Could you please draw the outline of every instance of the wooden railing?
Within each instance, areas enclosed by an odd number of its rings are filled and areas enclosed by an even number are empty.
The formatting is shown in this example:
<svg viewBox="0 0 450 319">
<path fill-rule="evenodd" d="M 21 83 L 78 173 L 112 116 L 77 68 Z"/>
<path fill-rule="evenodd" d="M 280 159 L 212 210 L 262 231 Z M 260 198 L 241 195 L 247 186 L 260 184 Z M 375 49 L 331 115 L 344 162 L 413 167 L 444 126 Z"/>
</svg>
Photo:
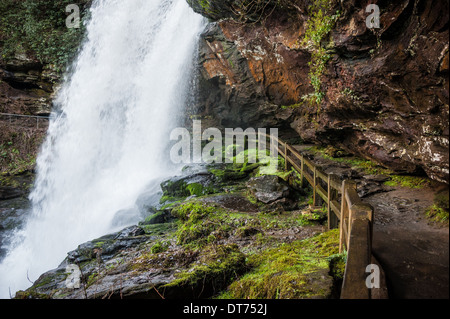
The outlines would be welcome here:
<svg viewBox="0 0 450 319">
<path fill-rule="evenodd" d="M 40 121 L 44 121 L 48 122 L 51 118 L 48 116 L 36 116 L 26 115 L 16 114 L 4 113 L 0 113 L 0 119 L 7 118 L 9 122 L 10 125 L 17 124 L 17 120 L 21 122 L 18 124 L 22 124 L 26 121 L 29 125 L 31 121 L 32 122 L 36 124 L 36 129 L 39 129 L 39 125 Z"/>
<path fill-rule="evenodd" d="M 370 205 L 363 203 L 357 192 L 356 182 L 349 180 L 342 180 L 339 176 L 332 174 L 327 174 L 318 166 L 291 146 L 278 138 L 270 137 L 278 143 L 278 152 L 285 160 L 285 169 L 289 170 L 292 166 L 300 175 L 300 181 L 302 188 L 305 181 L 309 183 L 313 190 L 313 207 L 319 206 L 320 199 L 328 208 L 328 229 L 340 228 L 340 240 L 339 249 L 341 253 L 347 250 L 347 262 L 341 292 L 341 299 L 360 299 L 385 298 L 379 289 L 376 293 L 366 285 L 366 280 L 370 274 L 366 272 L 367 266 L 375 263 L 380 267 L 372 255 L 372 246 L 374 211 Z"/>
</svg>

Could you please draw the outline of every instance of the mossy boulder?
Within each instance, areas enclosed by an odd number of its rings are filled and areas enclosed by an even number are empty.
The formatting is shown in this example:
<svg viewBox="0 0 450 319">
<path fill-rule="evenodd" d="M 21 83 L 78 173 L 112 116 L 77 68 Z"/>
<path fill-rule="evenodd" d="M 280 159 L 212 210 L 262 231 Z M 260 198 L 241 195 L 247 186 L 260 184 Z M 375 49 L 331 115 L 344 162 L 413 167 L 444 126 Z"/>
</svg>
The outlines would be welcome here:
<svg viewBox="0 0 450 319">
<path fill-rule="evenodd" d="M 140 226 L 160 224 L 169 223 L 174 221 L 174 217 L 171 213 L 171 209 L 166 209 L 157 212 L 147 217 L 143 222 L 139 223 Z"/>
<path fill-rule="evenodd" d="M 163 192 L 163 197 L 161 202 L 173 201 L 178 199 L 182 199 L 191 196 L 200 196 L 214 193 L 220 191 L 216 185 L 214 175 L 208 171 L 203 170 L 193 174 L 185 175 L 174 177 L 166 181 L 161 184 L 161 188 Z"/>
<path fill-rule="evenodd" d="M 331 262 L 339 252 L 339 232 L 334 230 L 309 239 L 281 245 L 275 248 L 256 253 L 248 257 L 248 263 L 253 269 L 231 284 L 228 289 L 219 297 L 237 299 L 286 299 L 319 298 L 331 298 L 334 287 L 334 277 L 330 275 L 330 268 Z M 335 276 L 342 276 L 339 267 L 333 267 Z"/>
<path fill-rule="evenodd" d="M 90 261 L 96 259 L 99 254 L 104 262 L 110 259 L 121 250 L 136 246 L 137 245 L 148 240 L 149 238 L 144 229 L 138 226 L 131 226 L 117 233 L 107 235 L 95 240 L 87 242 L 78 246 L 78 248 L 68 253 L 67 260 L 69 263 L 78 264 Z"/>
<path fill-rule="evenodd" d="M 266 175 L 266 176 L 255 177 L 251 179 L 247 184 L 250 191 L 257 200 L 267 204 L 286 197 L 289 196 L 289 186 L 282 179 L 277 176 Z"/>
<path fill-rule="evenodd" d="M 246 263 L 246 256 L 242 253 L 237 245 L 232 244 L 230 245 L 211 245 L 206 247 L 202 250 L 196 263 L 186 271 L 184 271 L 176 275 L 176 279 L 163 287 L 167 289 L 180 288 L 190 290 L 194 298 L 199 298 L 203 296 L 209 296 L 214 295 L 214 292 L 218 292 L 226 288 L 230 283 L 248 270 Z"/>
</svg>

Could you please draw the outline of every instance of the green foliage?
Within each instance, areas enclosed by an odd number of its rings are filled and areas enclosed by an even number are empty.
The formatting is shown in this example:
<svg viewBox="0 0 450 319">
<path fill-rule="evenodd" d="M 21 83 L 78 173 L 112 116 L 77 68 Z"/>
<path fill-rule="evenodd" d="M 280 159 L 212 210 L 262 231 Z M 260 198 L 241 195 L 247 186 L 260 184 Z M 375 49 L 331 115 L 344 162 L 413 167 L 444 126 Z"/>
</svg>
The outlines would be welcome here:
<svg viewBox="0 0 450 319">
<path fill-rule="evenodd" d="M 310 82 L 314 89 L 313 93 L 303 96 L 301 99 L 308 102 L 312 105 L 320 105 L 324 95 L 321 89 L 322 89 L 321 77 L 324 72 L 327 63 L 331 57 L 321 43 L 333 28 L 340 15 L 339 10 L 335 14 L 331 14 L 335 1 L 323 0 L 315 0 L 309 8 L 309 15 L 308 26 L 302 44 L 310 47 L 312 52 L 312 57 L 310 63 L 309 61 L 310 70 L 309 74 Z"/>
<path fill-rule="evenodd" d="M 427 218 L 432 221 L 444 225 L 449 225 L 449 190 L 447 189 L 437 193 L 435 196 L 433 205 L 427 209 L 426 214 Z"/>
<path fill-rule="evenodd" d="M 26 171 L 32 170 L 36 163 L 36 158 L 34 154 L 26 153 L 20 150 L 20 146 L 16 145 L 14 141 L 9 141 L 0 145 L 0 163 L 1 173 L 5 175 L 13 175 L 20 174 Z M 32 141 L 30 142 L 34 143 L 37 141 Z"/>
<path fill-rule="evenodd" d="M 172 215 L 180 220 L 180 224 L 176 233 L 177 244 L 193 247 L 201 247 L 232 236 L 243 237 L 252 236 L 268 230 L 287 229 L 298 226 L 306 226 L 315 224 L 314 220 L 307 219 L 298 212 L 294 213 L 264 212 L 264 211 L 257 214 L 251 213 L 231 213 L 221 208 L 210 206 L 201 201 L 194 201 L 182 204 L 172 209 Z"/>
<path fill-rule="evenodd" d="M 190 193 L 192 197 L 192 195 L 199 196 L 203 195 L 204 190 L 202 185 L 198 183 L 192 183 L 194 184 L 189 184 L 186 188 Z"/>
<path fill-rule="evenodd" d="M 443 209 L 435 204 L 433 205 L 427 209 L 426 213 L 427 219 L 428 217 L 431 221 L 439 223 L 448 226 L 449 222 L 449 210 Z"/>
<path fill-rule="evenodd" d="M 172 211 L 172 214 L 183 222 L 176 233 L 177 240 L 177 244 L 181 245 L 202 246 L 216 240 L 218 236 L 226 237 L 231 228 L 228 224 L 223 222 L 224 218 L 223 214 L 220 214 L 219 209 L 212 207 L 207 207 L 201 203 L 193 202 L 185 204 L 179 206 Z"/>
<path fill-rule="evenodd" d="M 356 92 L 349 88 L 345 88 L 345 89 L 341 91 L 341 94 L 345 96 L 346 96 L 352 100 L 357 101 L 361 100 L 362 99 L 358 96 L 357 96 Z"/>
<path fill-rule="evenodd" d="M 299 102 L 301 103 L 297 103 L 290 105 L 282 105 L 281 108 L 284 109 L 296 109 L 300 107 L 303 103 L 304 102 Z"/>
<path fill-rule="evenodd" d="M 395 187 L 401 186 L 402 187 L 414 189 L 420 189 L 430 185 L 431 181 L 427 178 L 416 176 L 398 175 L 392 174 L 389 176 L 390 180 L 386 182 L 385 181 L 385 185 Z M 388 169 L 384 171 L 388 172 Z"/>
<path fill-rule="evenodd" d="M 447 189 L 442 191 L 441 191 L 436 194 L 434 199 L 434 203 L 439 207 L 443 209 L 449 210 L 449 190 Z"/>
<path fill-rule="evenodd" d="M 59 72 L 64 71 L 68 64 L 75 56 L 85 33 L 85 27 L 82 23 L 79 29 L 71 28 L 67 28 L 65 24 L 67 16 L 65 10 L 67 5 L 75 3 L 71 0 L 46 1 L 32 0 L 17 1 L 13 0 L 0 0 L 0 11 L 2 15 L 0 19 L 0 37 L 3 41 L 2 52 L 2 59 L 8 59 L 12 58 L 17 54 L 25 53 L 35 57 L 42 63 L 52 65 L 54 70 Z M 89 0 L 82 0 L 77 3 L 81 4 L 80 8 L 81 22 L 88 18 L 88 6 Z"/>
<path fill-rule="evenodd" d="M 150 250 L 151 254 L 158 254 L 167 251 L 170 245 L 170 242 L 163 241 L 159 241 L 152 246 Z"/>
</svg>

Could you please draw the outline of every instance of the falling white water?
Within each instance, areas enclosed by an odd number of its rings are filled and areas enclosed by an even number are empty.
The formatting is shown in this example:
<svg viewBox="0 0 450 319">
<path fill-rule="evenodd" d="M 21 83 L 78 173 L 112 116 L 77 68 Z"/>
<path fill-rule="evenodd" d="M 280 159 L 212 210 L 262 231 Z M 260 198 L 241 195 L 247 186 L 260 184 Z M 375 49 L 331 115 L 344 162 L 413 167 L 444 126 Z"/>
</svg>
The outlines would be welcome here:
<svg viewBox="0 0 450 319">
<path fill-rule="evenodd" d="M 91 19 L 87 27 L 88 36 L 71 75 L 62 88 L 56 101 L 55 113 L 49 127 L 48 136 L 38 159 L 38 175 L 34 191 L 31 195 L 33 206 L 32 216 L 18 236 L 16 242 L 0 266 L 0 298 L 9 298 L 9 290 L 13 294 L 18 290 L 27 288 L 31 285 L 28 279 L 34 281 L 44 272 L 57 267 L 67 254 L 81 243 L 94 239 L 138 221 L 139 216 L 132 214 L 136 200 L 149 184 L 169 174 L 168 158 L 162 156 L 169 140 L 170 130 L 175 124 L 175 118 L 184 106 L 192 59 L 198 36 L 203 26 L 203 19 L 192 11 L 184 0 L 99 0 L 94 2 L 91 12 Z M 130 209 L 130 215 L 124 220 L 115 220 L 116 212 Z"/>
</svg>

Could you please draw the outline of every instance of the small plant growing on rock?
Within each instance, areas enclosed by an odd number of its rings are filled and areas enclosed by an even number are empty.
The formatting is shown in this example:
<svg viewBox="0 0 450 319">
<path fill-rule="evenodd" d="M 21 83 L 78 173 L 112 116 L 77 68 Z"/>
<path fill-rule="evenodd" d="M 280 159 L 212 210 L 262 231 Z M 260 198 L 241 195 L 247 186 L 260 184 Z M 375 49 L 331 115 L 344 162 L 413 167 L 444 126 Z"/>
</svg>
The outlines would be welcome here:
<svg viewBox="0 0 450 319">
<path fill-rule="evenodd" d="M 321 102 L 325 95 L 322 91 L 322 86 L 321 77 L 325 70 L 326 64 L 330 60 L 331 56 L 322 45 L 323 41 L 333 28 L 340 15 L 339 10 L 334 14 L 330 14 L 334 6 L 334 1 L 322 0 L 315 0 L 309 8 L 310 19 L 308 21 L 308 27 L 301 45 L 309 47 L 312 55 L 311 60 L 309 63 L 310 69 L 309 76 L 314 92 L 302 97 L 302 99 L 313 105 L 320 105 Z"/>
</svg>

